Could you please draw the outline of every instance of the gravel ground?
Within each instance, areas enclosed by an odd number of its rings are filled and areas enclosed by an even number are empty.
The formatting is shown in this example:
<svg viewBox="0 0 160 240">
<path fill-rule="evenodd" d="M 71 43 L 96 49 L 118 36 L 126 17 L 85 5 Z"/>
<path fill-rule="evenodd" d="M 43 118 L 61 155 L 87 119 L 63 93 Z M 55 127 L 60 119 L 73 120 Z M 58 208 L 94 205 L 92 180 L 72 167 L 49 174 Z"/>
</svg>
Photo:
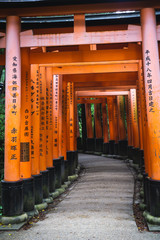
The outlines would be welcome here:
<svg viewBox="0 0 160 240">
<path fill-rule="evenodd" d="M 134 182 L 133 177 L 125 163 L 123 161 L 119 160 L 96 156 L 83 154 L 79 154 L 79 161 L 86 169 L 77 182 L 73 185 L 72 190 L 67 193 L 62 201 L 54 208 L 49 211 L 44 220 L 33 223 L 32 227 L 26 230 L 21 229 L 19 232 L 0 232 L 0 239 L 7 240 L 9 239 L 24 240 L 95 240 L 156 240 L 160 240 L 160 234 L 147 232 L 148 231 L 139 232 L 134 219 L 133 212 L 133 202 Z"/>
</svg>

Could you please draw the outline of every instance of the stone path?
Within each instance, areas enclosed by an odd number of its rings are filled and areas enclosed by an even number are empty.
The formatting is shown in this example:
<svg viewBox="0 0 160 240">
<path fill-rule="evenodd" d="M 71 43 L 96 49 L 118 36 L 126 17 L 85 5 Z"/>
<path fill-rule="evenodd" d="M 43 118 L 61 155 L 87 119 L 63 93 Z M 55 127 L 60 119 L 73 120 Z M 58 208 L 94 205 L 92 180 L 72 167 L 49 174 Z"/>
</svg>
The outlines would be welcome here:
<svg viewBox="0 0 160 240">
<path fill-rule="evenodd" d="M 137 228 L 134 220 L 132 208 L 134 183 L 132 175 L 126 165 L 123 161 L 90 155 L 80 154 L 79 157 L 79 162 L 85 166 L 86 170 L 85 174 L 80 179 L 74 187 L 65 198 L 62 202 L 60 202 L 56 208 L 48 213 L 46 219 L 33 225 L 33 227 L 27 230 L 21 230 L 18 232 L 0 232 L 0 239 L 6 240 L 10 239 L 23 240 L 93 240 L 160 240 L 160 234 L 146 232 L 140 233 Z"/>
</svg>

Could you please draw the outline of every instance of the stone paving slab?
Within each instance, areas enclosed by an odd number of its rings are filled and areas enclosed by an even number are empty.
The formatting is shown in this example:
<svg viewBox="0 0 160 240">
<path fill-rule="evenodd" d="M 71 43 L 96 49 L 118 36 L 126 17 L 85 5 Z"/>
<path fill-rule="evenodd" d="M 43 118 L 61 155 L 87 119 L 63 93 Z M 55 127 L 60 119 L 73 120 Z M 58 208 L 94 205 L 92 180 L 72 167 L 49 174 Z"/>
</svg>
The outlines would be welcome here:
<svg viewBox="0 0 160 240">
<path fill-rule="evenodd" d="M 17 232 L 9 232 L 11 233 L 4 232 L 0 233 L 0 239 L 5 240 L 11 239 L 22 240 L 89 240 L 156 240 L 160 240 L 160 234 L 148 232 L 139 233 L 134 219 L 132 207 L 133 201 L 134 181 L 131 173 L 125 163 L 121 160 L 112 159 L 103 157 L 84 154 L 79 154 L 79 162 L 84 165 L 86 171 L 62 202 L 57 205 L 55 209 L 51 210 L 47 215 L 45 220 L 33 224 L 33 227 L 25 231 L 21 230 Z"/>
</svg>

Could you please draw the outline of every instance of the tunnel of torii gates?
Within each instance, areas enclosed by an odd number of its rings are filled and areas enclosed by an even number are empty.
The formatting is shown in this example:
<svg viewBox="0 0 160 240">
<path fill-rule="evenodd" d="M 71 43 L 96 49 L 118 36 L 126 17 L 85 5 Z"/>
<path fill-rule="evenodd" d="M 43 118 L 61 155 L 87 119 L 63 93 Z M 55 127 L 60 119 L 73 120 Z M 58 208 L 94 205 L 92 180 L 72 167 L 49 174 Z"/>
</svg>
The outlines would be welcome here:
<svg viewBox="0 0 160 240">
<path fill-rule="evenodd" d="M 1 34 L 0 47 L 5 49 L 5 55 L 0 55 L 0 64 L 5 66 L 6 71 L 5 106 L 5 158 L 4 179 L 2 183 L 2 198 L 3 216 L 11 217 L 32 211 L 35 205 L 39 205 L 67 180 L 68 176 L 73 175 L 78 164 L 77 138 L 81 146 L 77 125 L 77 104 L 81 104 L 82 118 L 82 142 L 85 143 L 84 150 L 91 152 L 101 152 L 108 154 L 127 155 L 142 168 L 144 179 L 144 199 L 147 211 L 154 217 L 160 217 L 160 89 L 159 64 L 159 53 L 158 42 L 160 38 L 160 26 L 156 25 L 155 10 L 151 8 L 142 8 L 141 13 L 141 25 L 128 25 L 126 29 L 121 28 L 112 30 L 113 26 L 101 32 L 93 28 L 90 32 L 86 32 L 85 14 L 74 14 L 74 33 L 44 34 L 41 29 L 34 34 L 32 30 L 20 32 L 21 22 L 19 16 L 4 16 L 1 10 L 2 17 L 6 17 L 6 32 Z M 53 46 L 67 46 L 71 46 L 69 51 L 57 51 L 47 52 L 47 48 Z M 95 135 L 92 127 L 91 104 L 94 104 Z M 105 44 L 108 48 L 101 50 L 96 48 Z M 71 51 L 73 46 L 78 46 L 78 51 Z M 125 125 L 125 118 L 127 123 L 127 132 Z M 124 44 L 124 48 L 117 47 Z"/>
</svg>

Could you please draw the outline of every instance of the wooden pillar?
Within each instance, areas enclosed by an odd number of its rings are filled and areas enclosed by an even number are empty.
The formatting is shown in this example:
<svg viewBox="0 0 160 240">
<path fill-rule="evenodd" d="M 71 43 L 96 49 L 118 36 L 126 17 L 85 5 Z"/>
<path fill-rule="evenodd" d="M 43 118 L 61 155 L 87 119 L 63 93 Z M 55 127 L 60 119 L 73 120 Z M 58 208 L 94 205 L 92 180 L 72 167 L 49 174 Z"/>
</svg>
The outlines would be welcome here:
<svg viewBox="0 0 160 240">
<path fill-rule="evenodd" d="M 53 78 L 52 67 L 47 67 L 46 70 L 46 159 L 47 167 L 52 167 L 53 165 L 53 116 L 52 112 L 53 108 Z"/>
<path fill-rule="evenodd" d="M 70 102 L 69 100 L 70 104 L 69 106 L 70 110 L 70 122 L 69 120 L 70 124 L 70 149 L 71 151 L 75 151 L 75 134 L 74 132 L 75 128 L 75 124 L 74 119 L 75 121 L 74 114 L 75 109 L 74 107 L 74 103 L 75 105 L 74 100 L 75 100 L 74 95 L 74 83 L 72 82 L 70 82 Z"/>
<path fill-rule="evenodd" d="M 113 113 L 114 117 L 113 115 L 114 129 L 114 134 L 115 138 L 114 136 L 115 139 L 114 139 L 116 143 L 117 143 L 119 139 L 118 132 L 118 113 L 117 102 L 117 98 L 118 97 L 114 96 L 113 101 Z"/>
<path fill-rule="evenodd" d="M 150 174 L 148 189 L 148 195 L 146 195 L 148 198 L 147 210 L 150 211 L 150 214 L 156 217 L 160 217 L 160 204 L 159 206 L 160 198 L 160 181 L 159 183 L 160 177 L 160 126 L 159 122 L 160 118 L 160 82 L 159 59 L 159 55 L 157 37 L 157 33 L 155 11 L 153 8 L 145 8 L 141 10 L 141 19 L 142 41 L 142 50 L 143 60 L 144 78 L 145 86 L 146 102 L 148 126 L 148 137 L 149 143 L 148 147 L 150 152 L 150 159 L 148 167 L 152 169 L 149 170 Z"/>
<path fill-rule="evenodd" d="M 20 162 L 20 176 L 23 180 L 23 191 L 24 207 L 24 211 L 26 212 L 33 211 L 34 209 L 35 200 L 34 189 L 34 184 L 33 177 L 31 177 L 31 155 L 30 157 L 31 149 L 31 91 L 30 70 L 29 55 L 30 51 L 29 48 L 22 48 L 21 51 L 22 66 L 21 77 L 21 93 L 22 91 L 21 98 L 21 128 L 20 149 L 21 153 Z"/>
<path fill-rule="evenodd" d="M 20 124 L 21 94 L 21 65 L 20 44 L 20 40 L 19 36 L 20 32 L 20 21 L 19 17 L 15 16 L 7 16 L 6 35 L 6 88 L 5 92 L 6 96 L 5 107 L 5 156 L 4 179 L 6 181 L 18 181 L 20 178 Z"/>
<path fill-rule="evenodd" d="M 138 118 L 139 133 L 139 142 L 140 140 L 139 145 L 140 149 L 143 149 L 143 140 L 142 125 L 142 114 L 140 104 L 140 96 L 139 83 L 139 79 L 137 79 L 136 83 L 137 89 L 136 93 L 137 97 L 137 104 Z"/>
<path fill-rule="evenodd" d="M 40 146 L 39 144 L 40 150 L 40 171 L 45 171 L 47 166 L 46 163 L 46 71 L 45 67 L 41 67 L 39 68 L 40 90 Z"/>
<path fill-rule="evenodd" d="M 74 147 L 76 151 L 77 149 L 77 129 L 78 131 L 77 126 L 77 121 L 78 123 L 77 119 L 78 120 L 77 116 L 78 118 L 77 111 L 77 93 L 75 90 L 74 99 L 75 102 L 74 107 L 74 123 L 75 121 L 74 128 Z"/>
<path fill-rule="evenodd" d="M 37 204 L 41 203 L 43 199 L 42 182 L 42 176 L 40 173 L 40 136 L 40 93 L 39 74 L 39 65 L 31 65 L 31 162 L 32 176 L 34 177 L 35 189 L 35 204 Z"/>
<path fill-rule="evenodd" d="M 90 103 L 86 103 L 85 106 L 86 118 L 86 122 L 87 134 L 87 138 L 93 138 L 93 134 L 92 121 L 91 108 L 91 104 Z"/>
<path fill-rule="evenodd" d="M 59 116 L 59 84 L 61 76 L 59 75 L 53 75 L 53 159 L 58 159 L 59 157 L 59 124 L 58 120 Z"/>
<path fill-rule="evenodd" d="M 39 141 L 40 129 L 40 97 L 39 78 L 39 65 L 31 65 L 31 161 L 32 171 L 32 175 L 36 175 L 40 174 L 40 160 L 39 162 L 40 155 L 39 147 L 40 143 Z"/>
<path fill-rule="evenodd" d="M 67 160 L 67 154 L 66 156 L 67 148 L 67 84 L 64 80 L 62 83 L 62 156 L 64 156 L 64 160 Z"/>
<path fill-rule="evenodd" d="M 94 103 L 95 111 L 94 113 L 95 117 L 95 125 L 96 139 L 101 138 L 103 137 L 102 132 L 101 116 L 101 105 L 100 103 L 96 103 L 95 105 Z"/>
<path fill-rule="evenodd" d="M 59 131 L 59 157 L 62 156 L 63 156 L 62 153 L 62 77 L 60 77 L 59 80 L 59 115 L 58 119 L 59 127 L 58 133 Z"/>
<path fill-rule="evenodd" d="M 131 133 L 132 135 L 131 131 L 131 127 L 130 124 L 131 126 L 130 115 L 130 107 L 129 96 L 130 98 L 129 93 L 126 97 L 125 95 L 125 99 L 126 113 L 127 127 L 127 132 L 128 142 L 128 146 L 130 146 L 132 145 L 131 141 L 132 137 Z"/>
<path fill-rule="evenodd" d="M 139 135 L 138 120 L 137 104 L 136 91 L 136 89 L 131 89 L 130 91 L 131 107 L 131 117 L 132 121 L 133 133 L 132 140 L 133 138 L 133 145 L 135 148 L 139 148 Z"/>
<path fill-rule="evenodd" d="M 108 108 L 109 120 L 109 128 L 110 136 L 110 140 L 115 140 L 114 129 L 114 123 L 113 108 L 113 96 L 111 97 L 107 97 L 107 104 Z"/>
<path fill-rule="evenodd" d="M 138 71 L 139 76 L 138 79 L 139 79 L 138 83 L 139 87 L 140 105 L 141 113 L 141 122 L 142 128 L 143 140 L 144 154 L 145 172 L 150 176 L 151 176 L 150 157 L 150 151 L 148 147 L 149 146 L 148 131 L 148 121 L 147 116 L 146 103 L 145 90 L 144 81 L 142 65 L 142 61 L 140 59 L 139 64 L 139 73 Z"/>
<path fill-rule="evenodd" d="M 7 216 L 20 215 L 23 211 L 23 202 L 22 181 L 18 181 L 20 180 L 20 132 L 21 124 L 20 126 L 21 118 L 21 65 L 20 42 L 20 18 L 17 16 L 8 16 L 6 24 L 6 67 L 5 104 L 5 149 L 4 172 L 4 181 L 2 181 L 2 200 L 3 214 Z"/>
<path fill-rule="evenodd" d="M 141 14 L 142 36 L 142 46 L 143 56 L 144 78 L 145 85 L 146 101 L 147 112 L 148 126 L 148 132 L 149 144 L 148 148 L 150 149 L 151 167 L 151 178 L 155 180 L 160 180 L 160 163 L 159 165 L 160 157 L 160 127 L 159 123 L 160 115 L 160 87 L 159 64 L 159 60 L 158 47 L 156 31 L 156 24 L 155 13 L 154 9 L 151 8 L 141 9 Z M 149 32 L 149 35 L 152 37 L 147 37 Z"/>
<path fill-rule="evenodd" d="M 124 140 L 126 139 L 126 135 L 125 122 L 125 116 L 124 101 L 124 97 L 122 96 L 117 96 L 118 112 L 118 126 L 119 136 L 119 140 Z"/>
<path fill-rule="evenodd" d="M 67 82 L 67 151 L 70 151 L 70 139 L 69 141 L 70 137 L 70 84 L 71 83 Z"/>
<path fill-rule="evenodd" d="M 31 159 L 30 155 L 31 131 L 31 90 L 30 73 L 29 54 L 29 48 L 22 48 L 21 51 L 22 66 L 21 77 L 22 81 L 21 82 L 21 92 L 23 93 L 21 96 L 21 135 L 20 139 L 21 149 L 20 168 L 20 176 L 22 179 L 31 178 Z"/>
<path fill-rule="evenodd" d="M 108 132 L 108 128 L 107 115 L 106 102 L 103 102 L 102 105 L 102 112 L 103 126 L 103 133 L 104 143 L 107 143 L 109 141 Z"/>
</svg>

